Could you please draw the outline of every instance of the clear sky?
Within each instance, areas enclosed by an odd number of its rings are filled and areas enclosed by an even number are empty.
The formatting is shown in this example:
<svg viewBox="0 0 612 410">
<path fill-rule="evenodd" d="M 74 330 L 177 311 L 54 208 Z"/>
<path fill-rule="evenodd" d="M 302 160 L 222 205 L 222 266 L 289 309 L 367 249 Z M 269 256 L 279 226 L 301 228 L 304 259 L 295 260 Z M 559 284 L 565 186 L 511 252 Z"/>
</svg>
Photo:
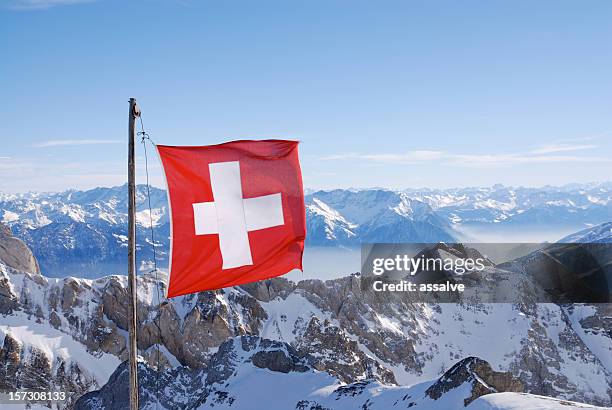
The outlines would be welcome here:
<svg viewBox="0 0 612 410">
<path fill-rule="evenodd" d="M 306 187 L 317 188 L 382 186 L 395 188 L 491 185 L 495 183 L 530 186 L 612 180 L 612 1 L 318 1 L 249 1 L 1 0 L 0 5 L 0 97 L 0 191 L 56 190 L 125 183 L 127 100 L 134 95 L 141 104 L 145 127 L 156 142 L 173 145 L 202 145 L 247 137 L 301 139 L 301 157 Z M 159 165 L 153 158 L 152 182 L 162 185 Z"/>
</svg>

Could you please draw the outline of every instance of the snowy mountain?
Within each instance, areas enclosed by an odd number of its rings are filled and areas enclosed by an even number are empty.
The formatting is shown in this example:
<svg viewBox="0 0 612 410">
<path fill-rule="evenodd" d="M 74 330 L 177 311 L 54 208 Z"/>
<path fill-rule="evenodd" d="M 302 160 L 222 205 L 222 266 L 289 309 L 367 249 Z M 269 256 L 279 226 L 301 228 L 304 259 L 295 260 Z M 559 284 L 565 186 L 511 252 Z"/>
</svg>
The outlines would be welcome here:
<svg viewBox="0 0 612 410">
<path fill-rule="evenodd" d="M 254 403 L 266 403 L 266 408 L 327 409 L 384 408 L 446 409 L 463 408 L 516 408 L 516 403 L 563 408 L 581 408 L 569 401 L 612 407 L 612 304 L 569 305 L 521 303 L 511 304 L 413 304 L 405 293 L 381 295 L 361 286 L 362 276 L 355 275 L 329 281 L 309 280 L 296 283 L 280 278 L 227 289 L 182 296 L 159 305 L 157 291 L 164 286 L 150 273 L 138 278 L 138 335 L 141 363 L 143 408 L 201 408 L 254 408 Z M 121 400 L 126 400 L 125 365 L 119 365 L 126 357 L 127 282 L 125 276 L 109 276 L 97 279 L 52 278 L 11 268 L 1 260 L 0 269 L 0 388 L 58 389 L 71 391 L 69 405 L 80 409 L 121 408 Z M 112 399 L 117 405 L 105 406 Z"/>
<path fill-rule="evenodd" d="M 34 251 L 44 273 L 51 276 L 73 275 L 95 277 L 102 274 L 117 273 L 124 273 L 127 256 L 127 185 L 110 188 L 98 188 L 86 191 L 68 191 L 56 193 L 0 194 L 0 216 L 5 224 L 11 227 L 14 234 L 28 244 Z M 150 226 L 152 222 L 157 250 L 158 260 L 165 262 L 168 253 L 169 223 L 167 212 L 167 199 L 165 191 L 151 188 L 151 203 L 153 211 L 149 217 L 146 195 L 146 186 L 137 186 L 137 245 L 138 263 L 142 264 L 152 260 L 152 248 L 150 244 Z"/>
<path fill-rule="evenodd" d="M 555 241 L 559 238 L 590 226 L 612 221 L 612 182 L 595 184 L 573 184 L 560 187 L 545 186 L 540 188 L 508 187 L 502 185 L 474 188 L 454 188 L 443 190 L 410 190 L 404 191 L 410 196 L 428 204 L 441 216 L 449 219 L 465 238 L 477 242 L 532 242 Z"/>
<path fill-rule="evenodd" d="M 612 222 L 608 222 L 585 229 L 571 235 L 569 235 L 559 240 L 560 243 L 612 243 Z"/>
<path fill-rule="evenodd" d="M 530 225 L 534 223 L 544 225 L 555 219 L 557 224 L 592 223 L 596 220 L 605 221 L 610 218 L 612 207 L 612 182 L 596 184 L 573 184 L 560 187 L 547 186 L 539 188 L 507 187 L 499 184 L 491 187 L 465 188 L 454 188 L 442 190 L 406 190 L 405 192 L 412 197 L 428 204 L 439 213 L 452 218 L 454 222 L 469 223 L 507 223 L 519 225 Z"/>
<path fill-rule="evenodd" d="M 363 242 L 431 242 L 460 240 L 475 242 L 529 242 L 555 241 L 571 233 L 612 220 L 612 183 L 535 188 L 514 188 L 501 186 L 439 190 L 415 190 L 395 191 L 380 189 L 313 191 L 306 196 L 307 229 L 307 244 L 311 246 L 357 246 Z M 125 185 L 120 187 L 52 193 L 0 194 L 0 220 L 12 228 L 14 234 L 23 240 L 33 249 L 42 270 L 46 275 L 59 277 L 69 275 L 95 277 L 111 273 L 124 273 L 127 250 L 127 194 Z M 151 188 L 152 212 L 149 216 L 144 186 L 137 186 L 137 248 L 138 262 L 144 272 L 149 270 L 152 255 L 149 226 L 152 218 L 158 261 L 165 267 L 167 263 L 170 231 L 165 190 Z"/>
<path fill-rule="evenodd" d="M 306 196 L 309 243 L 316 245 L 357 245 L 361 243 L 386 242 L 426 242 L 451 241 L 458 238 L 449 221 L 437 215 L 431 207 L 425 203 L 411 198 L 404 193 L 379 189 L 356 191 L 345 190 L 319 191 Z"/>
<path fill-rule="evenodd" d="M 0 213 L 3 222 L 10 226 L 17 237 L 22 239 L 33 248 L 41 266 L 42 271 L 51 276 L 73 275 L 95 277 L 110 273 L 124 273 L 127 255 L 127 197 L 126 186 L 110 188 L 98 188 L 88 191 L 68 191 L 60 193 L 42 194 L 0 195 Z M 357 246 L 362 242 L 416 241 L 421 242 L 455 239 L 455 232 L 445 219 L 438 217 L 428 205 L 396 192 L 380 190 L 353 193 L 349 191 L 323 192 L 307 196 L 307 213 L 308 243 L 312 245 L 334 246 L 341 245 Z M 155 188 L 151 189 L 152 212 L 149 216 L 144 186 L 137 186 L 137 247 L 138 263 L 146 268 L 153 258 L 150 237 L 151 216 L 157 252 L 158 263 L 167 264 L 170 229 L 165 191 Z M 349 202 L 352 206 L 341 206 Z"/>
<path fill-rule="evenodd" d="M 520 392 L 524 386 L 508 372 L 494 372 L 486 361 L 472 357 L 462 360 L 437 379 L 412 386 L 393 386 L 370 380 L 342 384 L 328 374 L 317 370 L 308 364 L 308 358 L 299 357 L 289 344 L 248 336 L 243 336 L 226 341 L 213 356 L 211 366 L 206 370 L 192 371 L 183 367 L 164 372 L 158 372 L 141 362 L 139 368 L 139 378 L 144 382 L 139 389 L 143 408 L 186 409 L 239 409 L 250 410 L 255 408 L 311 410 L 330 409 L 338 410 L 407 408 L 437 410 L 460 409 L 506 409 L 515 408 L 528 409 L 530 404 L 547 405 L 546 409 L 590 409 L 603 408 L 539 396 L 506 392 Z M 116 371 L 102 389 L 84 395 L 76 404 L 75 410 L 92 410 L 127 407 L 128 370 L 125 362 Z M 164 394 L 156 394 L 160 384 L 164 386 Z M 515 407 L 519 402 L 524 407 Z"/>
</svg>

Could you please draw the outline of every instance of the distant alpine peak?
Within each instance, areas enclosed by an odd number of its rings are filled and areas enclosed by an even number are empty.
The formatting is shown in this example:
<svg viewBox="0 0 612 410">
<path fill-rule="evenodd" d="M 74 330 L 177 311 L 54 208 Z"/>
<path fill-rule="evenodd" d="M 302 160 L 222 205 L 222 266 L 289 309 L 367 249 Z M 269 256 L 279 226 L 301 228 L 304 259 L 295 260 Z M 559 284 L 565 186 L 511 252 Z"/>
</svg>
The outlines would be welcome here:
<svg viewBox="0 0 612 410">
<path fill-rule="evenodd" d="M 612 222 L 608 222 L 590 227 L 565 237 L 559 240 L 560 243 L 612 243 Z"/>
</svg>

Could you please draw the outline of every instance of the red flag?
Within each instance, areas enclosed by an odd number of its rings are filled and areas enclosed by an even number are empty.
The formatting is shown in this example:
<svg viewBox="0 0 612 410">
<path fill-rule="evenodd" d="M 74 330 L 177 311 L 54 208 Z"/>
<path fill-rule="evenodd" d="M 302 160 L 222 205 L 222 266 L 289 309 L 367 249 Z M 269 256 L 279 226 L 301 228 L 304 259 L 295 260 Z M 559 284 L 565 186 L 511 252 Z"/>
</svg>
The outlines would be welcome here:
<svg viewBox="0 0 612 410">
<path fill-rule="evenodd" d="M 302 257 L 306 232 L 304 199 L 297 141 L 266 140 L 262 141 L 235 141 L 217 145 L 180 147 L 157 145 L 165 173 L 171 212 L 171 245 L 168 287 L 168 297 L 242 284 L 282 275 L 295 268 L 302 269 Z"/>
</svg>

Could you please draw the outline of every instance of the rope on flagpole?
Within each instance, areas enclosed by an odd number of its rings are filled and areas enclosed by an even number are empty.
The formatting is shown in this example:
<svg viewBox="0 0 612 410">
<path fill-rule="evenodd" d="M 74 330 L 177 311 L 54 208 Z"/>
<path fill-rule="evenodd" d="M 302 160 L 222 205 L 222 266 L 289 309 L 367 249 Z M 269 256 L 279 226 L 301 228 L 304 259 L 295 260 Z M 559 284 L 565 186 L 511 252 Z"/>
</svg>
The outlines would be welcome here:
<svg viewBox="0 0 612 410">
<path fill-rule="evenodd" d="M 144 151 L 145 165 L 146 185 L 147 201 L 149 212 L 150 231 L 153 256 L 153 270 L 148 273 L 154 272 L 155 277 L 156 289 L 158 300 L 158 311 L 156 316 L 153 321 L 154 324 L 157 328 L 159 336 L 159 340 L 156 347 L 157 353 L 156 384 L 156 409 L 158 408 L 160 391 L 159 387 L 160 375 L 160 355 L 161 357 L 160 345 L 163 341 L 159 320 L 161 313 L 160 309 L 163 305 L 161 299 L 159 274 L 157 266 L 156 247 L 154 236 L 154 233 L 150 189 L 148 165 L 148 160 L 146 140 L 147 140 L 155 147 L 155 142 L 150 138 L 149 134 L 145 131 L 142 118 L 140 114 L 140 125 L 141 131 L 136 134 L 141 137 L 141 141 Z"/>
</svg>

